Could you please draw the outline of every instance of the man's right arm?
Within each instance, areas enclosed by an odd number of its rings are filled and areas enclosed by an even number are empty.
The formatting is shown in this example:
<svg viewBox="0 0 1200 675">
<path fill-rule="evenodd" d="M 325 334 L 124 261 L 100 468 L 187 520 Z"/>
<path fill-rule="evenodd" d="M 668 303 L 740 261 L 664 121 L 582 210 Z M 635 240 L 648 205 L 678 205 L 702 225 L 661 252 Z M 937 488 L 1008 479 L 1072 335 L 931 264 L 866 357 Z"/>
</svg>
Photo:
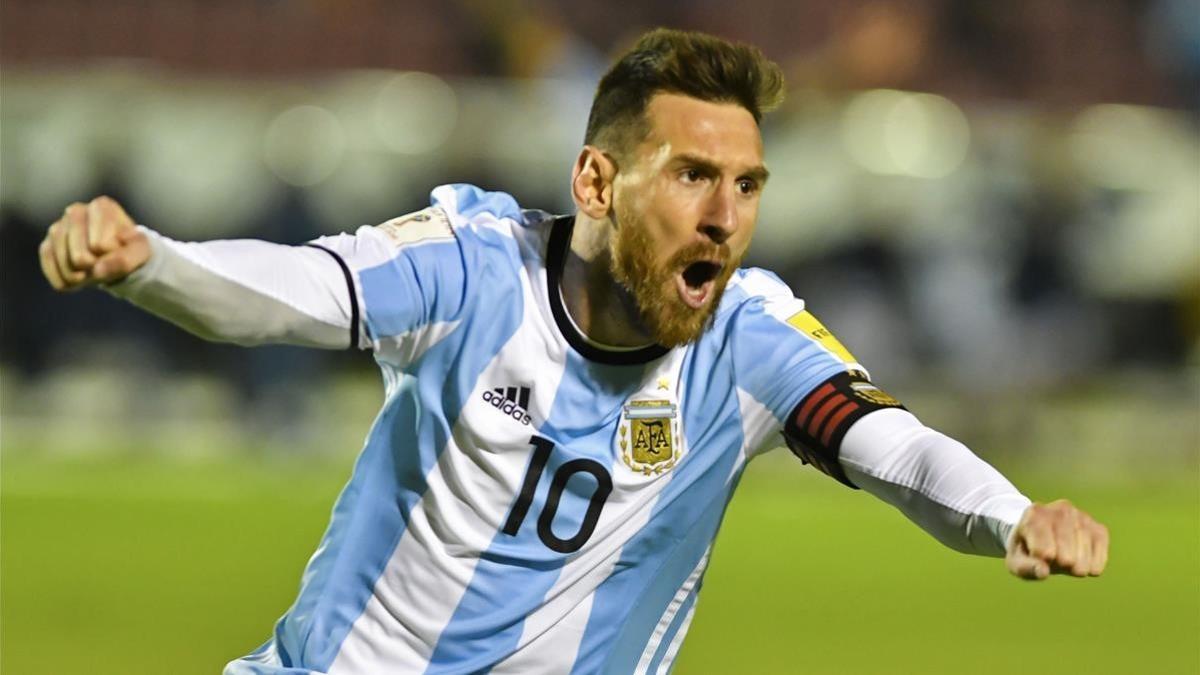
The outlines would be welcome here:
<svg viewBox="0 0 1200 675">
<path fill-rule="evenodd" d="M 72 204 L 51 228 L 38 250 L 43 272 L 54 289 L 67 292 L 95 284 L 203 338 L 246 345 L 277 343 L 328 348 L 361 346 L 358 296 L 350 270 L 334 250 L 315 246 L 287 246 L 249 239 L 192 243 L 177 242 L 135 225 L 118 203 L 104 196 L 85 204 Z"/>
</svg>

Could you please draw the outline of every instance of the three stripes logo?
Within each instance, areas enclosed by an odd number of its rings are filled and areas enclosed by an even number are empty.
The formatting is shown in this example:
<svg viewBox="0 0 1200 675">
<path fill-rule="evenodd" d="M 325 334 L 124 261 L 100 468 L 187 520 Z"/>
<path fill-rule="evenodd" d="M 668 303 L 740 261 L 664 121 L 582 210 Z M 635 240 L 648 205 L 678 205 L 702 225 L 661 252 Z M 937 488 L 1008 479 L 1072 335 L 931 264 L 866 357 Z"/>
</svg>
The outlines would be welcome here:
<svg viewBox="0 0 1200 675">
<path fill-rule="evenodd" d="M 849 481 L 842 470 L 837 458 L 841 441 L 851 425 L 867 413 L 884 408 L 903 408 L 898 401 L 873 385 L 859 372 L 846 372 L 832 377 L 809 394 L 797 407 L 785 427 L 785 437 L 791 450 L 805 462 L 849 485 Z"/>
<path fill-rule="evenodd" d="M 483 400 L 515 420 L 525 425 L 531 425 L 531 417 L 527 411 L 531 391 L 529 387 L 496 387 L 490 390 L 485 390 L 482 395 Z"/>
</svg>

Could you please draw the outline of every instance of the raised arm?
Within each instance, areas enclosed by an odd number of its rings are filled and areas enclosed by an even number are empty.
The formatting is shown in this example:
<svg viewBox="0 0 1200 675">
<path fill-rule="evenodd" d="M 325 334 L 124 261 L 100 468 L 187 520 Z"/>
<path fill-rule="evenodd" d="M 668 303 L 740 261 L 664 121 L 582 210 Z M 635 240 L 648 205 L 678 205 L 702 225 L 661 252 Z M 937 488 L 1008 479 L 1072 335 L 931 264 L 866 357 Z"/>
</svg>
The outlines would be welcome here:
<svg viewBox="0 0 1200 675">
<path fill-rule="evenodd" d="M 146 228 L 138 227 L 115 200 L 100 196 L 87 204 L 73 203 L 50 228 L 38 251 L 43 273 L 57 291 L 72 291 L 95 284 L 205 339 L 248 345 L 276 343 L 328 348 L 358 346 L 359 309 L 352 274 L 340 256 L 332 250 L 315 246 L 287 246 L 252 240 L 236 240 L 189 243 L 173 241 Z"/>
</svg>

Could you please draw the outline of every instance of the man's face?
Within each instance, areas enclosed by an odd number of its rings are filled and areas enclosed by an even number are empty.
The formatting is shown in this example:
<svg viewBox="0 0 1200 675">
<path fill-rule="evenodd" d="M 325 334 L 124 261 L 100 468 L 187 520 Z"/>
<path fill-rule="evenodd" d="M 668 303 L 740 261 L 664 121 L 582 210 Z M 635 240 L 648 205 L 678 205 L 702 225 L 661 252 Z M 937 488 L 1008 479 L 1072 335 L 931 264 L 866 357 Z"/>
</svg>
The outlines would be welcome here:
<svg viewBox="0 0 1200 675">
<path fill-rule="evenodd" d="M 755 226 L 760 194 L 768 173 L 763 166 L 761 134 L 750 112 L 737 104 L 708 102 L 677 94 L 655 94 L 647 108 L 648 136 L 626 159 L 614 179 L 615 230 L 610 242 L 613 276 L 631 292 L 645 322 L 660 345 L 675 346 L 694 341 L 708 325 L 728 281 L 746 253 Z"/>
</svg>

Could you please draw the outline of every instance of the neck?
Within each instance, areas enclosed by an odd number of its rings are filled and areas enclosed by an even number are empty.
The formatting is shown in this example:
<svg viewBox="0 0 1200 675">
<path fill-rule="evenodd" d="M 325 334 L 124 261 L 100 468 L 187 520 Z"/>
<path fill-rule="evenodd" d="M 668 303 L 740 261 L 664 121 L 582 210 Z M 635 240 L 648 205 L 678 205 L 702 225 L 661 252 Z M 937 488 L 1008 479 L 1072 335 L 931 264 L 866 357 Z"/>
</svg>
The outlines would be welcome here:
<svg viewBox="0 0 1200 675">
<path fill-rule="evenodd" d="M 634 300 L 629 291 L 616 281 L 611 274 L 611 250 L 608 243 L 614 226 L 609 219 L 595 220 L 582 213 L 577 213 L 562 277 L 561 288 L 564 304 L 571 318 L 582 333 L 594 342 L 615 347 L 638 347 L 653 344 L 654 340 L 642 321 Z"/>
</svg>

